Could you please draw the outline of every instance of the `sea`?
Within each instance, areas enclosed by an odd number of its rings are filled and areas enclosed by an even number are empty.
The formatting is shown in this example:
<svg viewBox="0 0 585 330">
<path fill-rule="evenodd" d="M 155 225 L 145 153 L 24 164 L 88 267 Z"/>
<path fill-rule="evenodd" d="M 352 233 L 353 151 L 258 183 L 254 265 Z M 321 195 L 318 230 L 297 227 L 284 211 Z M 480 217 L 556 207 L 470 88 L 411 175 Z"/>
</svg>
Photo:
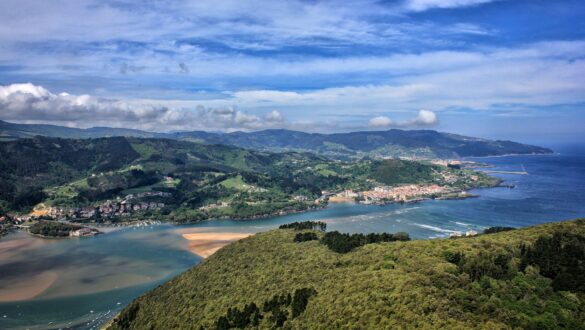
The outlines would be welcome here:
<svg viewBox="0 0 585 330">
<path fill-rule="evenodd" d="M 543 223 L 585 217 L 585 147 L 556 147 L 556 154 L 547 155 L 509 156 L 469 159 L 492 165 L 488 170 L 515 171 L 527 171 L 529 175 L 507 174 L 493 174 L 515 188 L 502 187 L 472 190 L 479 197 L 461 200 L 430 200 L 412 204 L 392 204 L 380 206 L 356 204 L 333 204 L 322 210 L 256 220 L 213 220 L 185 226 L 159 225 L 125 228 L 91 238 L 69 239 L 39 239 L 22 232 L 14 232 L 0 239 L 0 292 L 4 292 L 4 298 L 0 293 L 0 329 L 97 329 L 135 298 L 204 260 L 188 250 L 188 243 L 180 234 L 189 230 L 203 230 L 215 232 L 241 232 L 254 233 L 273 229 L 282 224 L 298 221 L 315 220 L 327 222 L 329 230 L 354 233 L 387 232 L 408 232 L 413 239 L 437 239 L 448 237 L 452 232 L 480 231 L 491 226 L 525 227 Z"/>
</svg>

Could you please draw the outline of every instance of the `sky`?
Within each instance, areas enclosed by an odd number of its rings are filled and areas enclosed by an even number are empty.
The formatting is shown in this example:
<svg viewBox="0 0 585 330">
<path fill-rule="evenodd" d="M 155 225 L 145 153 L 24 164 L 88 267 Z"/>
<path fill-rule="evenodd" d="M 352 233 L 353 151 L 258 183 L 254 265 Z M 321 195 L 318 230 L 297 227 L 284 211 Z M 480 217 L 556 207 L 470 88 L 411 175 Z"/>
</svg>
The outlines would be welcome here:
<svg viewBox="0 0 585 330">
<path fill-rule="evenodd" d="M 480 137 L 542 143 L 582 141 L 585 137 L 585 1 L 579 0 L 490 0 L 302 1 L 203 0 L 191 1 L 147 0 L 1 0 L 0 5 L 0 120 L 23 123 L 47 123 L 75 127 L 110 126 L 159 131 L 195 130 L 228 131 L 282 128 L 314 132 L 333 132 L 392 129 L 431 129 Z"/>
</svg>

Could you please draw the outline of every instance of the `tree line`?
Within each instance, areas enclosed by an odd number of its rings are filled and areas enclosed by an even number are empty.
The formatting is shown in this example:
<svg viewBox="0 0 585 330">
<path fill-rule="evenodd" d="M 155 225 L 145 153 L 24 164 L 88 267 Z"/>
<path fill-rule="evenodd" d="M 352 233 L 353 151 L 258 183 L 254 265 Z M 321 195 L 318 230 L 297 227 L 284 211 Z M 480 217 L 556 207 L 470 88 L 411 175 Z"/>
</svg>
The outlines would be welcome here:
<svg viewBox="0 0 585 330">
<path fill-rule="evenodd" d="M 336 231 L 325 233 L 320 242 L 325 245 L 334 252 L 341 253 L 347 253 L 363 245 L 374 243 L 400 241 L 409 241 L 410 239 L 408 233 L 401 232 L 393 234 L 389 233 L 372 233 L 365 235 L 360 233 L 356 234 L 340 233 Z"/>
<path fill-rule="evenodd" d="M 293 294 L 276 294 L 270 299 L 264 302 L 261 309 L 253 302 L 244 306 L 241 310 L 237 307 L 229 308 L 225 315 L 219 317 L 216 322 L 215 327 L 218 330 L 237 329 L 243 329 L 249 327 L 259 327 L 261 320 L 266 318 L 271 328 L 281 328 L 289 318 L 293 319 L 301 315 L 306 309 L 310 298 L 318 293 L 314 288 L 302 288 L 295 290 Z"/>
<path fill-rule="evenodd" d="M 567 232 L 556 232 L 551 236 L 540 236 L 531 247 L 524 244 L 520 247 L 521 255 L 520 270 L 524 272 L 529 265 L 534 265 L 538 266 L 541 275 L 552 279 L 552 286 L 554 290 L 562 291 L 585 292 L 585 237 Z"/>
<path fill-rule="evenodd" d="M 296 222 L 285 224 L 279 226 L 279 229 L 284 229 L 305 230 L 316 230 L 325 231 L 327 227 L 327 224 L 323 222 L 317 221 L 305 221 L 303 222 Z"/>
</svg>

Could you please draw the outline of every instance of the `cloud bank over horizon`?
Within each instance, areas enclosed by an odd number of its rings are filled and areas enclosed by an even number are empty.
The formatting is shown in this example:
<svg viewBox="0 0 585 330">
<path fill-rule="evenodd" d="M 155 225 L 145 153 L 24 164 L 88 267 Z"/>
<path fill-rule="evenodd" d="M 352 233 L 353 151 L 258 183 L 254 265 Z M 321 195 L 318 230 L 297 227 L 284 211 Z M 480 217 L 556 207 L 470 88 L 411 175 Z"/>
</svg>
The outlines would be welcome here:
<svg viewBox="0 0 585 330">
<path fill-rule="evenodd" d="M 233 131 L 240 130 L 249 131 L 276 128 L 283 128 L 313 131 L 329 127 L 343 130 L 343 127 L 321 122 L 289 122 L 278 109 L 267 112 L 262 116 L 254 115 L 228 106 L 212 108 L 208 108 L 200 104 L 192 108 L 178 107 L 170 107 L 154 103 L 135 103 L 119 100 L 95 97 L 88 95 L 74 95 L 67 93 L 54 94 L 43 87 L 29 83 L 0 86 L 0 119 L 22 123 L 48 123 L 80 128 L 103 126 L 139 129 L 161 132 L 181 130 Z M 350 127 L 356 129 L 400 127 L 405 128 L 415 128 L 436 125 L 437 115 L 430 110 L 420 110 L 415 118 L 394 124 L 388 117 L 377 117 L 370 120 L 368 125 Z"/>
</svg>

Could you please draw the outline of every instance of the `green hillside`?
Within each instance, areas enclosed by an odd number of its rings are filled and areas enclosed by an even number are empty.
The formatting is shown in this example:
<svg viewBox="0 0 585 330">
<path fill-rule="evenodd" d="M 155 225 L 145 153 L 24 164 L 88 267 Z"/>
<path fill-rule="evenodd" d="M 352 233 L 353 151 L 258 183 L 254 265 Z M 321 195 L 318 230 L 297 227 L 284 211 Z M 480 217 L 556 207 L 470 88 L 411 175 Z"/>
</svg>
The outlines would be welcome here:
<svg viewBox="0 0 585 330">
<path fill-rule="evenodd" d="M 308 153 L 294 152 L 277 153 L 262 151 L 254 151 L 226 145 L 213 145 L 168 139 L 151 139 L 120 137 L 89 139 L 64 139 L 37 136 L 31 139 L 22 139 L 0 143 L 0 215 L 9 212 L 27 213 L 36 205 L 42 204 L 42 209 L 57 208 L 66 209 L 53 217 L 87 221 L 126 221 L 136 219 L 168 220 L 176 222 L 188 222 L 220 217 L 249 218 L 285 212 L 300 211 L 322 206 L 314 201 L 322 196 L 322 191 L 338 192 L 345 189 L 366 190 L 382 185 L 409 184 L 441 184 L 463 190 L 470 188 L 495 185 L 498 181 L 483 174 L 417 162 L 400 160 L 383 160 L 335 161 Z M 107 216 L 86 209 L 85 216 L 79 215 L 80 208 L 95 208 L 109 200 L 119 204 L 131 199 L 134 204 L 145 202 L 158 204 L 145 212 L 122 216 L 113 211 Z"/>
<path fill-rule="evenodd" d="M 384 242 L 367 244 L 368 236 L 357 237 L 361 246 L 344 253 L 333 252 L 325 243 L 321 231 L 283 229 L 257 234 L 229 245 L 190 270 L 139 298 L 126 307 L 110 326 L 111 329 L 217 329 L 240 328 L 331 329 L 585 329 L 585 219 L 546 224 L 528 228 L 491 233 L 468 238 Z M 377 235 L 373 241 L 392 236 Z M 334 234 L 339 240 L 344 235 Z M 345 243 L 352 239 L 347 235 Z"/>
<path fill-rule="evenodd" d="M 26 211 L 39 202 L 56 206 L 79 207 L 91 205 L 104 200 L 124 195 L 152 191 L 164 192 L 173 195 L 164 201 L 172 207 L 166 213 L 179 209 L 193 209 L 222 198 L 236 198 L 235 192 L 241 190 L 241 195 L 272 191 L 271 197 L 286 204 L 293 193 L 305 193 L 312 198 L 320 194 L 319 187 L 296 181 L 290 172 L 315 163 L 328 161 L 310 154 L 257 152 L 224 145 L 210 145 L 166 139 L 148 139 L 117 137 L 92 139 L 63 139 L 37 136 L 31 139 L 22 139 L 0 143 L 0 211 Z M 247 189 L 238 189 L 221 183 L 239 176 Z M 337 183 L 335 178 L 326 179 L 319 182 L 325 188 Z M 177 217 L 198 219 L 207 215 L 182 214 Z M 260 184 L 264 188 L 256 189 Z"/>
</svg>

